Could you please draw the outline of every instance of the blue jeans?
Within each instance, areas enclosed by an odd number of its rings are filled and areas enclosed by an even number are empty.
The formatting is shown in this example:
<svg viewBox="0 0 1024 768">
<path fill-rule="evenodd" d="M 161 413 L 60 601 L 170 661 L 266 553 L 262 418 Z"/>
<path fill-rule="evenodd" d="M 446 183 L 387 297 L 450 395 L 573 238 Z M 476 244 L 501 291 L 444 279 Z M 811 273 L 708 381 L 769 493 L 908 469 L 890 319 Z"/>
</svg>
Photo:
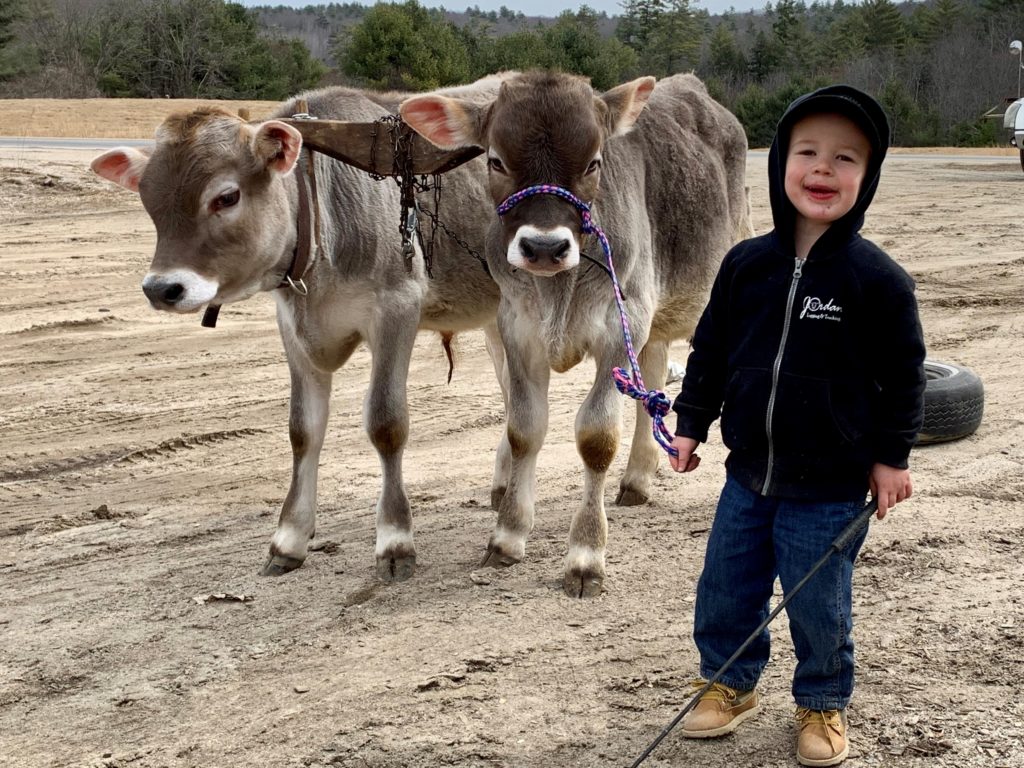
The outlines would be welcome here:
<svg viewBox="0 0 1024 768">
<path fill-rule="evenodd" d="M 843 529 L 863 508 L 864 498 L 840 502 L 813 502 L 760 496 L 729 476 L 721 494 L 708 543 L 704 567 L 698 584 L 695 611 L 694 638 L 701 656 L 701 676 L 710 678 L 769 614 L 774 580 L 778 575 L 785 594 L 809 572 Z M 852 695 L 854 679 L 854 646 L 852 638 L 852 567 L 868 530 L 866 526 L 843 552 L 834 554 L 786 607 L 797 660 L 792 689 L 796 705 L 816 710 L 844 709 Z M 769 658 L 771 636 L 766 628 L 720 680 L 738 690 L 754 689 Z"/>
</svg>

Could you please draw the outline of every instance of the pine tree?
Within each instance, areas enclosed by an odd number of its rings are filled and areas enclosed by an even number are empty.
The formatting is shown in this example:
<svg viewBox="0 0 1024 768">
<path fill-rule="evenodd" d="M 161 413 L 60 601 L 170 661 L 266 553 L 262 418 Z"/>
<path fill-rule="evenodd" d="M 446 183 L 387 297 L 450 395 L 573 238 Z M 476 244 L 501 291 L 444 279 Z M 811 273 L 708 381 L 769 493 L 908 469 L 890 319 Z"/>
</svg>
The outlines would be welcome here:
<svg viewBox="0 0 1024 768">
<path fill-rule="evenodd" d="M 819 49 L 819 61 L 826 62 L 830 61 L 837 62 L 841 65 L 861 58 L 868 52 L 868 29 L 862 14 L 858 13 L 847 13 L 828 28 L 827 32 L 820 38 Z"/>
<path fill-rule="evenodd" d="M 955 30 L 966 14 L 965 9 L 959 0 L 936 0 L 933 6 L 921 5 L 914 14 L 918 29 L 918 36 L 927 43 L 931 43 Z"/>
<path fill-rule="evenodd" d="M 864 22 L 866 30 L 865 42 L 869 51 L 876 51 L 889 48 L 898 49 L 906 43 L 906 26 L 902 16 L 892 0 L 865 0 L 860 8 L 860 14 Z"/>
<path fill-rule="evenodd" d="M 620 21 L 616 34 L 618 39 L 637 52 L 641 68 L 647 73 L 661 76 L 677 72 L 694 65 L 700 44 L 701 30 L 689 5 L 690 0 L 628 0 L 625 6 L 626 11 Z"/>
<path fill-rule="evenodd" d="M 777 70 L 781 61 L 781 55 L 777 44 L 774 39 L 765 34 L 764 30 L 759 30 L 755 36 L 748 64 L 749 70 L 755 81 L 762 82 L 773 72 Z"/>
<path fill-rule="evenodd" d="M 4 80 L 17 74 L 22 68 L 24 64 L 18 60 L 23 58 L 16 49 L 14 26 L 20 15 L 20 0 L 0 0 L 0 80 Z"/>
<path fill-rule="evenodd" d="M 665 12 L 665 3 L 661 0 L 628 0 L 623 4 L 624 10 L 616 30 L 616 37 L 639 53 L 645 48 L 659 18 Z"/>
<path fill-rule="evenodd" d="M 553 58 L 550 65 L 566 71 L 587 76 L 597 90 L 605 90 L 621 82 L 626 71 L 636 67 L 637 58 L 633 50 L 617 39 L 605 39 L 600 35 L 597 13 L 584 4 L 577 12 L 565 11 L 558 17 L 554 25 L 544 28 L 540 35 L 546 49 Z"/>
<path fill-rule="evenodd" d="M 726 24 L 722 23 L 715 28 L 709 41 L 709 63 L 712 70 L 711 74 L 720 77 L 738 77 L 746 71 L 747 65 L 746 59 L 736 42 L 734 35 Z"/>
<path fill-rule="evenodd" d="M 650 71 L 665 75 L 677 73 L 694 66 L 699 48 L 701 33 L 698 25 L 689 6 L 689 0 L 666 0 L 663 11 L 658 18 L 649 38 L 647 47 L 640 60 Z"/>
<path fill-rule="evenodd" d="M 371 87 L 382 89 L 422 90 L 464 82 L 470 78 L 470 63 L 467 51 L 454 26 L 439 13 L 421 6 L 417 0 L 407 0 L 401 4 L 378 4 L 368 11 L 361 22 L 352 29 L 349 43 L 336 49 L 335 56 L 346 74 L 361 79 Z"/>
<path fill-rule="evenodd" d="M 14 38 L 13 26 L 18 17 L 20 9 L 20 4 L 19 0 L 0 0 L 0 51 Z"/>
<path fill-rule="evenodd" d="M 791 72 L 802 72 L 806 67 L 811 53 L 810 35 L 806 20 L 806 7 L 801 0 L 779 0 L 775 7 L 776 18 L 772 26 L 775 39 L 778 45 L 781 66 Z"/>
</svg>

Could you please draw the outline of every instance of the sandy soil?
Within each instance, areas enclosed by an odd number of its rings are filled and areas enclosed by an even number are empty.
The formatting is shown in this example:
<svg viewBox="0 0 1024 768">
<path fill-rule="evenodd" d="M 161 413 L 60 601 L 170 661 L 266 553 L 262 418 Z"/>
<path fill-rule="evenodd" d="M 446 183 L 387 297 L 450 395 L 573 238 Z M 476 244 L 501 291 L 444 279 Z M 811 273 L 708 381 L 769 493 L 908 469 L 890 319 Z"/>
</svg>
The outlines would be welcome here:
<svg viewBox="0 0 1024 768">
<path fill-rule="evenodd" d="M 386 588 L 374 580 L 373 550 L 378 461 L 359 425 L 369 359 L 361 350 L 338 378 L 321 472 L 319 547 L 300 570 L 276 580 L 257 577 L 290 476 L 287 418 L 288 378 L 268 296 L 225 308 L 217 330 L 201 329 L 198 319 L 151 312 L 139 289 L 154 243 L 153 228 L 136 198 L 89 176 L 85 152 L 41 151 L 0 149 L 0 308 L 0 766 L 157 767 L 327 766 L 429 768 L 446 765 L 539 768 L 629 765 L 684 704 L 697 659 L 690 637 L 695 582 L 723 470 L 721 441 L 714 435 L 698 472 L 683 479 L 663 469 L 647 507 L 620 509 L 611 504 L 627 451 L 619 452 L 608 493 L 610 527 L 608 591 L 594 601 L 569 600 L 560 589 L 561 557 L 582 483 L 572 437 L 573 416 L 592 374 L 589 364 L 553 378 L 551 424 L 539 471 L 538 515 L 525 562 L 504 572 L 477 568 L 490 531 L 489 472 L 502 425 L 500 398 L 478 333 L 464 335 L 452 385 L 436 337 L 421 337 L 411 372 L 412 431 L 404 465 L 416 522 L 420 568 L 412 580 Z M 917 279 L 930 355 L 969 366 L 985 380 L 987 413 L 979 431 L 968 439 L 914 450 L 915 496 L 871 529 L 855 578 L 858 687 L 850 712 L 853 766 L 1024 766 L 1024 558 L 1024 419 L 1021 414 L 1024 259 L 1018 246 L 1024 175 L 1015 157 L 941 159 L 893 155 L 865 232 L 901 261 Z M 767 705 L 760 717 L 724 741 L 694 744 L 670 734 L 645 766 L 795 766 L 788 685 L 794 661 L 783 615 L 776 624 L 773 661 L 762 682 Z M 763 156 L 748 168 L 758 232 L 770 226 Z"/>
</svg>

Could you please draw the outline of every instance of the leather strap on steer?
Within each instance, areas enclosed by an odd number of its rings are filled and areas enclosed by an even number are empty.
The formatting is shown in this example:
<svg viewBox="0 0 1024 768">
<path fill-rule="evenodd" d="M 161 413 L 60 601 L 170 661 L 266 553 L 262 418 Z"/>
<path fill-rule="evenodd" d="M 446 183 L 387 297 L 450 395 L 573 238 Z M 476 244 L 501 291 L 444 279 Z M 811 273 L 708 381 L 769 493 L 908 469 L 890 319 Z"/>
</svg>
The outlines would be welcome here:
<svg viewBox="0 0 1024 768">
<path fill-rule="evenodd" d="M 320 220 L 317 185 L 313 152 L 305 146 L 306 163 L 308 174 L 308 191 L 302 163 L 297 163 L 295 169 L 298 183 L 299 199 L 297 229 L 297 239 L 292 262 L 279 287 L 290 287 L 304 296 L 308 291 L 303 279 L 313 260 L 321 249 Z M 311 233 L 315 247 L 315 251 L 311 249 Z"/>
<path fill-rule="evenodd" d="M 308 189 L 302 162 L 296 163 L 295 172 L 298 185 L 298 201 L 297 238 L 290 266 L 278 288 L 288 287 L 305 296 L 309 291 L 303 279 L 314 257 L 310 242 L 315 241 L 316 254 L 321 250 L 320 219 L 315 169 L 313 153 L 305 146 L 306 164 L 308 168 Z M 206 307 L 201 323 L 203 327 L 215 328 L 221 305 L 211 304 Z M 311 217 L 315 222 L 311 228 Z"/>
</svg>

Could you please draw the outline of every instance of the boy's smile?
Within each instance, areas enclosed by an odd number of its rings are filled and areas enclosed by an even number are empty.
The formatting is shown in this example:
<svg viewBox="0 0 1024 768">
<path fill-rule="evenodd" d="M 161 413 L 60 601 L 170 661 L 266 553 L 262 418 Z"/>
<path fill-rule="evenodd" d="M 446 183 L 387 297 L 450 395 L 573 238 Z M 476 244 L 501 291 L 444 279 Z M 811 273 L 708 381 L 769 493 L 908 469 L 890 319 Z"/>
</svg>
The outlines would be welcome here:
<svg viewBox="0 0 1024 768">
<path fill-rule="evenodd" d="M 805 186 L 805 190 L 811 198 L 817 201 L 824 202 L 833 198 L 836 193 L 835 189 L 823 185 L 813 184 Z"/>
<path fill-rule="evenodd" d="M 869 141 L 862 131 L 849 119 L 839 114 L 821 113 L 811 115 L 798 121 L 792 129 L 787 157 L 784 186 L 786 195 L 798 212 L 797 228 L 805 234 L 820 235 L 829 225 L 849 212 L 855 204 L 866 172 L 870 151 Z"/>
</svg>

